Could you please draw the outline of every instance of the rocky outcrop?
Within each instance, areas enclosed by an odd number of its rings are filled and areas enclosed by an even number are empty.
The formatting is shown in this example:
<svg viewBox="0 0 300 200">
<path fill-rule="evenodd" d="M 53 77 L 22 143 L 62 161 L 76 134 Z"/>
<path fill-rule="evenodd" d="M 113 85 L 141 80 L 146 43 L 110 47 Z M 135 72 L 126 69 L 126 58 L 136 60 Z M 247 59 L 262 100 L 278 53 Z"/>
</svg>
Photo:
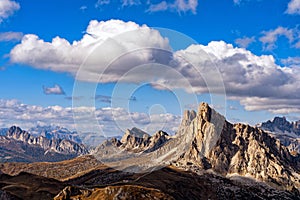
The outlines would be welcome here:
<svg viewBox="0 0 300 200">
<path fill-rule="evenodd" d="M 289 122 L 285 117 L 276 117 L 271 121 L 269 120 L 258 125 L 256 126 L 268 132 L 270 132 L 271 135 L 277 139 L 279 139 L 284 146 L 288 147 L 289 150 L 291 154 L 296 155 L 294 154 L 300 153 L 300 121 L 293 122 Z"/>
<path fill-rule="evenodd" d="M 299 188 L 299 155 L 295 156 L 291 155 L 288 149 L 277 140 L 261 129 L 252 127 L 244 124 L 232 124 L 226 121 L 225 118 L 209 107 L 207 103 L 203 103 L 199 106 L 197 116 L 188 125 L 184 125 L 179 128 L 179 134 L 193 134 L 193 139 L 188 151 L 184 153 L 175 165 L 193 169 L 210 169 L 224 176 L 230 176 L 236 174 L 243 176 L 248 176 L 268 183 L 276 187 L 284 187 L 284 189 L 292 190 L 296 187 Z M 183 119 L 184 124 L 188 119 Z"/>
<path fill-rule="evenodd" d="M 63 139 L 59 139 L 51 138 L 53 139 L 48 139 L 42 136 L 39 136 L 35 137 L 30 134 L 26 131 L 25 131 L 18 127 L 14 126 L 12 126 L 7 132 L 6 137 L 19 141 L 21 141 L 27 144 L 32 145 L 36 145 L 40 147 L 46 151 L 54 152 L 64 154 L 70 154 L 83 155 L 88 153 L 88 151 L 85 147 L 85 146 L 69 140 Z"/>
<path fill-rule="evenodd" d="M 71 131 L 66 128 L 58 126 L 42 126 L 38 125 L 35 127 L 29 128 L 27 132 L 36 137 L 38 136 L 42 136 L 48 139 L 63 139 L 73 141 L 77 143 L 82 143 L 81 138 L 80 140 L 79 134 L 75 131 Z"/>
<path fill-rule="evenodd" d="M 275 133 L 283 134 L 286 133 L 293 133 L 297 135 L 300 135 L 300 121 L 290 122 L 284 117 L 275 117 L 272 121 L 268 120 L 267 122 L 260 123 L 262 124 L 258 126 L 264 130 L 269 131 Z"/>
<path fill-rule="evenodd" d="M 28 162 L 55 161 L 59 161 L 68 159 L 73 158 L 80 155 L 84 155 L 89 153 L 87 149 L 82 144 L 78 144 L 72 141 L 67 140 L 63 139 L 48 139 L 42 136 L 35 137 L 18 127 L 14 126 L 7 131 L 6 136 L 0 136 L 0 162 Z"/>
<path fill-rule="evenodd" d="M 138 199 L 149 200 L 157 199 L 162 200 L 175 200 L 171 195 L 165 194 L 157 189 L 142 187 L 143 186 L 127 185 L 120 186 L 110 186 L 103 188 L 85 189 L 69 186 L 63 189 L 53 200 L 62 200 L 73 199 L 73 198 L 85 200 L 102 199 L 108 200 L 123 199 L 140 200 Z"/>
<path fill-rule="evenodd" d="M 166 132 L 160 130 L 151 136 L 147 133 L 135 127 L 130 130 L 128 128 L 120 141 L 115 138 L 113 138 L 109 141 L 105 141 L 107 142 L 103 145 L 111 144 L 115 146 L 120 148 L 120 150 L 124 150 L 129 151 L 136 153 L 143 152 L 150 152 L 154 151 L 160 147 L 171 138 L 170 137 Z"/>
</svg>

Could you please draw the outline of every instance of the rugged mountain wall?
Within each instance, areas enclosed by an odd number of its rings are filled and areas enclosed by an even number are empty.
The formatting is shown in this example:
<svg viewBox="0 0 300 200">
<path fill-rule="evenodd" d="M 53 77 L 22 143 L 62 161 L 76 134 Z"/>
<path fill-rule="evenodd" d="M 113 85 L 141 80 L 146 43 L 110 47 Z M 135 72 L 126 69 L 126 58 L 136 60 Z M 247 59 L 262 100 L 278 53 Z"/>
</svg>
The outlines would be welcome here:
<svg viewBox="0 0 300 200">
<path fill-rule="evenodd" d="M 68 154 L 73 154 L 80 155 L 87 154 L 88 150 L 84 147 L 85 146 L 69 140 L 63 139 L 55 139 L 57 138 L 47 139 L 46 137 L 40 136 L 35 137 L 28 133 L 29 132 L 23 131 L 21 128 L 14 126 L 7 131 L 6 137 L 11 138 L 15 140 L 21 141 L 27 144 L 32 145 L 37 145 L 39 146 L 46 151 L 57 152 L 57 153 Z"/>
<path fill-rule="evenodd" d="M 7 130 L 6 136 L 0 136 L 0 162 L 24 162 L 59 161 L 68 159 L 72 158 L 89 153 L 83 144 L 78 144 L 75 142 L 63 139 L 48 139 L 42 136 L 35 137 L 23 130 L 18 127 L 14 126 Z"/>
<path fill-rule="evenodd" d="M 178 134 L 193 134 L 193 139 L 188 151 L 184 153 L 175 165 L 184 167 L 191 166 L 206 169 L 210 169 L 224 176 L 230 176 L 234 174 L 251 177 L 269 183 L 269 184 L 291 190 L 295 187 L 299 187 L 299 155 L 291 155 L 288 149 L 277 140 L 261 129 L 252 127 L 244 124 L 232 124 L 226 121 L 225 118 L 209 107 L 207 103 L 201 103 L 198 109 L 197 115 L 191 120 L 190 117 L 184 118 Z M 185 122 L 191 121 L 190 124 Z"/>
<path fill-rule="evenodd" d="M 300 153 L 300 121 L 290 122 L 284 117 L 276 117 L 272 120 L 273 121 L 269 120 L 258 125 L 257 126 L 262 129 L 266 131 L 271 133 L 275 138 L 279 139 L 284 146 L 288 147 L 289 151 L 294 155 L 297 153 Z"/>
</svg>

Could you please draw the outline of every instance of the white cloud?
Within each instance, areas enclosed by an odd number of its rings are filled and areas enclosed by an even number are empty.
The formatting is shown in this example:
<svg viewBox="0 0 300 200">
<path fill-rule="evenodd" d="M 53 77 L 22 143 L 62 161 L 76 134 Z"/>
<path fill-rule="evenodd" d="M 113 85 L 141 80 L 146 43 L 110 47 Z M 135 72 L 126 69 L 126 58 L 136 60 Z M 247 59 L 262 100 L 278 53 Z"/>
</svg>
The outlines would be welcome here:
<svg viewBox="0 0 300 200">
<path fill-rule="evenodd" d="M 110 4 L 110 0 L 98 0 L 95 5 L 96 8 L 98 8 L 104 5 L 106 5 Z"/>
<path fill-rule="evenodd" d="M 57 84 L 56 84 L 52 87 L 45 87 L 44 85 L 43 90 L 44 94 L 51 95 L 49 94 L 60 95 L 64 95 L 65 93 L 61 86 L 60 86 Z"/>
<path fill-rule="evenodd" d="M 282 58 L 281 63 L 288 66 L 299 66 L 300 68 L 300 57 L 289 57 L 285 59 L 283 59 Z"/>
<path fill-rule="evenodd" d="M 122 4 L 122 6 L 129 6 L 140 5 L 141 3 L 141 1 L 139 0 L 121 0 Z"/>
<path fill-rule="evenodd" d="M 228 98 L 240 101 L 242 105 L 244 105 L 247 110 L 263 109 L 274 112 L 284 109 L 284 105 L 288 108 L 287 112 L 291 112 L 291 110 L 298 111 L 300 107 L 300 67 L 281 67 L 276 64 L 273 56 L 269 55 L 256 56 L 251 52 L 241 48 L 235 48 L 230 44 L 221 41 L 219 42 L 210 42 L 207 46 L 201 45 L 193 45 L 184 50 L 175 53 L 175 55 L 179 54 L 191 62 L 195 67 L 196 65 L 203 76 L 209 77 L 210 81 L 215 82 L 214 77 L 206 74 L 213 73 L 214 69 L 208 64 L 210 59 L 214 62 L 217 69 L 221 74 L 223 79 L 226 90 L 226 94 Z M 213 84 L 212 83 L 212 88 L 207 88 L 205 82 L 206 81 L 200 82 L 201 77 L 194 75 L 195 70 L 189 71 L 185 70 L 188 68 L 182 68 L 181 71 L 193 86 L 194 91 L 206 92 L 215 91 Z M 203 51 L 209 54 L 210 58 L 203 59 L 198 55 L 201 55 Z M 281 106 L 277 106 L 272 102 L 276 100 L 281 100 Z M 293 105 L 290 101 L 295 102 Z M 262 99 L 265 101 L 260 101 Z"/>
<path fill-rule="evenodd" d="M 83 68 L 81 68 L 84 72 L 80 74 L 79 79 L 89 80 L 93 81 L 98 80 L 99 76 L 112 60 L 115 59 L 128 52 L 143 48 L 157 48 L 170 50 L 168 40 L 162 37 L 158 31 L 151 29 L 145 25 L 140 26 L 133 22 L 124 22 L 120 20 L 99 21 L 92 20 L 87 28 L 86 33 L 81 40 L 70 43 L 66 40 L 57 36 L 50 42 L 46 42 L 35 35 L 31 34 L 25 35 L 22 40 L 21 43 L 13 48 L 10 53 L 11 62 L 18 63 L 27 64 L 40 69 L 48 69 L 59 72 L 68 72 L 75 75 L 87 56 L 90 55 L 89 59 Z M 146 61 L 152 59 L 155 52 L 150 51 L 146 54 L 138 55 L 136 54 L 131 57 L 132 64 Z M 121 74 L 113 74 L 117 78 L 109 79 L 108 81 L 116 81 Z M 114 73 L 123 73 L 121 71 Z M 133 67 L 128 64 L 128 67 Z M 119 38 L 115 36 L 120 35 Z"/>
<path fill-rule="evenodd" d="M 255 40 L 254 36 L 252 37 L 245 37 L 236 39 L 235 42 L 239 47 L 246 48 L 252 43 L 256 41 Z"/>
<path fill-rule="evenodd" d="M 117 20 L 112 20 L 105 22 L 91 21 L 83 38 L 70 44 L 67 40 L 57 37 L 50 42 L 46 42 L 33 35 L 25 35 L 21 43 L 10 52 L 11 62 L 22 63 L 41 69 L 49 69 L 56 71 L 68 72 L 74 75 L 79 71 L 75 79 L 103 83 L 111 82 L 148 83 L 158 89 L 183 89 L 191 93 L 222 93 L 224 85 L 227 97 L 240 101 L 249 111 L 259 107 L 274 112 L 281 110 L 272 103 L 266 105 L 267 107 L 252 106 L 251 101 L 260 100 L 255 104 L 264 103 L 268 100 L 284 100 L 287 108 L 295 110 L 299 110 L 300 104 L 289 105 L 289 101 L 300 100 L 300 68 L 295 66 L 283 67 L 276 64 L 273 56 L 269 55 L 258 56 L 243 48 L 237 48 L 222 41 L 214 41 L 206 45 L 192 45 L 183 50 L 172 52 L 167 39 L 162 37 L 158 31 L 151 29 L 144 25 L 140 26 L 132 22 L 125 22 Z M 281 27 L 273 31 L 265 33 L 265 37 L 260 39 L 268 45 L 275 43 L 279 34 L 283 35 L 290 40 L 295 40 L 293 35 L 289 29 Z M 93 52 L 82 67 L 81 64 L 89 52 Z M 150 63 L 160 63 L 159 67 Z"/>
<path fill-rule="evenodd" d="M 198 13 L 197 12 L 198 0 L 175 0 L 175 1 L 171 3 L 167 3 L 166 1 L 163 1 L 159 3 L 153 4 L 150 5 L 148 10 L 147 11 L 151 12 L 164 11 L 169 10 L 178 12 L 178 13 L 191 11 L 194 14 Z"/>
<path fill-rule="evenodd" d="M 292 44 L 296 42 L 299 42 L 300 38 L 300 32 L 297 27 L 292 29 L 291 29 L 284 27 L 279 26 L 276 29 L 262 32 L 263 36 L 258 39 L 263 43 L 265 49 L 268 50 L 272 50 L 276 48 L 276 43 L 279 37 L 283 36 L 287 38 L 289 40 L 290 44 Z M 295 45 L 293 46 L 297 48 L 297 44 L 293 44 Z"/>
<path fill-rule="evenodd" d="M 79 9 L 84 12 L 86 10 L 87 10 L 88 7 L 84 5 L 79 8 Z"/>
<path fill-rule="evenodd" d="M 164 11 L 168 10 L 169 6 L 167 2 L 166 1 L 162 1 L 162 2 L 155 4 L 151 4 L 148 10 L 150 12 Z"/>
<path fill-rule="evenodd" d="M 23 35 L 23 33 L 19 32 L 3 32 L 1 33 L 0 34 L 0 42 L 15 41 L 20 41 L 22 39 Z"/>
<path fill-rule="evenodd" d="M 265 110 L 275 114 L 285 114 L 296 113 L 300 113 L 300 106 L 299 99 L 284 99 L 286 98 L 277 99 L 258 97 L 248 97 L 240 100 L 242 106 L 243 105 L 244 105 L 246 110 L 250 111 L 254 111 Z"/>
<path fill-rule="evenodd" d="M 286 12 L 288 14 L 293 14 L 300 15 L 300 0 L 291 0 L 288 4 L 288 6 Z"/>
<path fill-rule="evenodd" d="M 19 3 L 16 2 L 11 0 L 1 0 L 0 3 L 0 23 L 4 21 L 3 20 L 14 14 L 16 11 L 20 9 L 20 7 Z"/>
</svg>

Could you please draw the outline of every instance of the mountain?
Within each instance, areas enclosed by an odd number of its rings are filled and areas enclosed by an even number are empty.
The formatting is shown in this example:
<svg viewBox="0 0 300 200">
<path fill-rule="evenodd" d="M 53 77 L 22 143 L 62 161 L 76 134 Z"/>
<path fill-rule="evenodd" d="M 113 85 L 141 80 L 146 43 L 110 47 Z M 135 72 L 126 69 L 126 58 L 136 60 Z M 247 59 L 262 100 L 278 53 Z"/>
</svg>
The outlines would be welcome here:
<svg viewBox="0 0 300 200">
<path fill-rule="evenodd" d="M 121 170 L 137 172 L 150 171 L 154 168 L 165 166 L 170 164 L 178 168 L 198 172 L 204 170 L 211 170 L 220 175 L 226 177 L 244 176 L 252 178 L 258 181 L 262 181 L 274 187 L 286 190 L 293 190 L 299 187 L 300 158 L 298 154 L 292 155 L 288 149 L 278 140 L 273 137 L 268 133 L 259 128 L 240 123 L 234 124 L 229 123 L 224 117 L 208 106 L 208 103 L 201 103 L 198 108 L 198 112 L 192 111 L 186 111 L 180 126 L 175 136 L 169 136 L 161 131 L 151 136 L 135 128 L 126 132 L 121 140 L 113 139 L 101 145 L 97 150 L 95 156 L 106 164 Z M 149 148 L 153 146 L 157 146 L 154 148 Z"/>
<path fill-rule="evenodd" d="M 121 199 L 130 199 L 135 200 L 133 199 L 140 200 L 138 199 L 149 200 L 157 199 L 170 200 L 176 200 L 171 196 L 169 195 L 164 193 L 157 189 L 131 185 L 125 185 L 121 186 L 108 186 L 104 188 L 84 189 L 68 186 L 55 197 L 54 196 L 54 200 L 67 200 L 71 198 L 82 199 L 91 199 L 89 200 L 100 199 L 110 200 Z"/>
<path fill-rule="evenodd" d="M 292 154 L 300 153 L 300 121 L 290 122 L 284 117 L 276 117 L 271 121 L 269 120 L 258 125 L 260 128 L 268 132 L 274 137 L 280 140 L 282 144 L 288 148 Z"/>
<path fill-rule="evenodd" d="M 143 199 L 148 197 L 144 194 L 150 194 L 151 199 L 163 199 L 166 197 L 177 200 L 218 199 L 262 199 L 295 200 L 299 199 L 299 193 L 295 193 L 276 189 L 267 185 L 262 182 L 258 182 L 253 179 L 245 177 L 230 179 L 208 171 L 197 173 L 190 171 L 185 171 L 171 166 L 145 173 L 132 173 L 116 170 L 100 163 L 96 166 L 81 164 L 82 163 L 88 163 L 94 159 L 90 156 L 84 156 L 67 161 L 63 161 L 55 163 L 33 163 L 35 166 L 31 172 L 29 167 L 27 173 L 14 171 L 14 167 L 19 163 L 10 163 L 9 170 L 16 173 L 14 176 L 0 175 L 0 188 L 5 192 L 23 199 L 41 199 L 45 200 L 54 198 L 59 199 L 95 199 L 96 195 L 100 199 L 130 199 Z M 79 168 L 86 166 L 81 173 L 76 173 L 76 170 L 68 177 L 68 166 L 74 169 L 78 164 Z M 64 178 L 58 181 L 51 177 L 56 176 L 56 172 L 63 174 Z M 44 169 L 45 173 L 35 176 L 35 172 L 40 173 Z M 110 196 L 99 196 L 111 194 Z M 37 168 L 41 166 L 41 171 Z M 33 180 L 28 183 L 28 179 Z M 116 190 L 121 192 L 117 194 Z M 47 184 L 46 186 L 41 184 Z"/>
<path fill-rule="evenodd" d="M 31 194 L 36 196 L 43 195 L 41 199 L 91 199 L 95 198 L 116 199 L 136 199 L 140 198 L 157 199 L 174 199 L 178 200 L 189 199 L 270 199 L 286 200 L 300 199 L 300 186 L 299 182 L 300 174 L 300 156 L 297 152 L 293 154 L 277 139 L 269 132 L 265 131 L 258 127 L 253 127 L 242 123 L 233 124 L 229 122 L 220 114 L 213 109 L 206 103 L 201 103 L 197 111 L 185 111 L 181 124 L 173 137 L 162 131 L 158 131 L 151 135 L 137 128 L 127 129 L 121 139 L 112 138 L 99 145 L 92 155 L 87 155 L 64 161 L 52 163 L 4 163 L 0 165 L 3 174 L 0 175 L 0 190 L 22 199 L 18 187 L 27 195 L 25 199 L 30 199 L 29 194 L 33 192 L 31 186 L 22 182 L 25 173 L 28 180 L 32 176 L 33 181 L 43 180 L 48 186 L 47 198 L 42 194 Z M 22 141 L 28 137 L 24 133 Z M 41 189 L 45 186 L 35 186 Z"/>
<path fill-rule="evenodd" d="M 299 136 L 300 136 L 300 121 L 290 122 L 284 117 L 276 117 L 271 121 L 269 120 L 266 122 L 261 123 L 260 127 L 263 129 L 267 131 L 283 134 L 295 134 Z"/>
<path fill-rule="evenodd" d="M 38 125 L 38 126 L 28 129 L 28 132 L 32 135 L 37 137 L 38 136 L 42 136 L 48 139 L 64 139 L 76 142 L 77 143 L 82 143 L 81 138 L 80 140 L 79 134 L 75 131 L 71 131 L 66 128 L 58 126 L 42 126 Z"/>
<path fill-rule="evenodd" d="M 17 200 L 22 199 L 22 200 L 26 199 L 31 200 L 44 200 L 51 199 L 63 189 L 67 185 L 64 183 L 56 180 L 43 177 L 23 172 L 22 172 L 16 176 L 12 176 L 5 174 L 0 174 L 0 199 L 3 200 L 7 199 L 8 200 Z"/>
<path fill-rule="evenodd" d="M 219 174 L 228 177 L 237 175 L 250 177 L 268 184 L 274 187 L 283 189 L 292 190 L 299 187 L 300 158 L 298 154 L 294 156 L 290 154 L 289 150 L 277 140 L 270 135 L 259 128 L 240 123 L 232 124 L 225 120 L 225 118 L 209 107 L 207 103 L 203 103 L 198 107 L 198 112 L 194 119 L 183 119 L 192 122 L 182 125 L 179 129 L 179 134 L 193 134 L 193 139 L 187 152 L 186 151 L 174 165 L 185 168 L 190 165 L 202 169 L 210 169 Z"/>
<path fill-rule="evenodd" d="M 83 155 L 85 156 L 80 156 L 69 160 L 65 160 L 57 162 L 44 162 L 24 163 L 8 162 L 0 164 L 0 168 L 3 173 L 8 174 L 12 176 L 15 176 L 22 172 L 24 172 L 32 174 L 58 180 L 63 181 L 70 179 L 71 177 L 75 177 L 83 174 L 87 171 L 94 169 L 101 165 L 101 162 L 90 155 Z"/>
<path fill-rule="evenodd" d="M 155 150 L 159 148 L 162 145 L 170 138 L 168 134 L 166 132 L 160 131 L 156 132 L 153 136 L 151 136 L 147 133 L 135 127 L 130 130 L 128 129 L 123 136 L 121 140 L 116 143 L 116 145 L 123 149 L 127 151 L 142 152 L 142 151 L 146 152 L 150 152 Z"/>
<path fill-rule="evenodd" d="M 63 160 L 75 157 L 79 155 L 89 154 L 88 150 L 82 144 L 78 144 L 72 141 L 64 139 L 48 139 L 42 136 L 35 137 L 18 127 L 14 126 L 9 128 L 5 136 L 0 136 L 0 160 L 3 162 L 20 161 L 24 162 L 47 161 L 56 161 Z"/>
</svg>

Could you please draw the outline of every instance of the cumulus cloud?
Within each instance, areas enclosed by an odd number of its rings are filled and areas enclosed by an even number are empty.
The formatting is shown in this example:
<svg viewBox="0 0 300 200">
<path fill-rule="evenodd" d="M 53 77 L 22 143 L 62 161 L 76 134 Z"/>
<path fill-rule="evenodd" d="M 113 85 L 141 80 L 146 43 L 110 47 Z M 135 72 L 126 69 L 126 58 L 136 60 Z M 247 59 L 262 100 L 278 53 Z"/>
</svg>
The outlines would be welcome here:
<svg viewBox="0 0 300 200">
<path fill-rule="evenodd" d="M 98 80 L 100 74 L 104 71 L 111 61 L 130 51 L 137 50 L 143 48 L 157 48 L 170 50 L 169 44 L 167 39 L 162 37 L 158 31 L 150 28 L 145 25 L 141 26 L 133 22 L 124 22 L 120 20 L 99 21 L 92 20 L 87 28 L 86 33 L 81 40 L 70 43 L 65 39 L 56 36 L 51 42 L 46 42 L 38 37 L 37 35 L 29 34 L 24 36 L 20 44 L 16 46 L 11 50 L 10 55 L 11 61 L 15 63 L 20 63 L 30 65 L 36 68 L 42 69 L 46 69 L 59 72 L 68 72 L 75 75 L 87 56 L 90 55 L 89 59 L 81 69 L 83 71 L 77 79 L 81 79 L 93 81 Z M 132 64 L 143 62 L 153 59 L 154 52 L 150 51 L 146 54 L 134 54 L 132 58 L 130 59 Z M 111 81 L 115 81 L 116 79 L 110 79 Z M 122 35 L 118 37 L 114 36 Z"/>
<path fill-rule="evenodd" d="M 254 36 L 252 37 L 245 37 L 236 39 L 235 42 L 239 47 L 246 48 L 252 43 L 256 41 L 255 40 Z"/>
<path fill-rule="evenodd" d="M 263 43 L 265 51 L 266 50 L 272 50 L 276 48 L 276 43 L 279 37 L 283 36 L 283 37 L 287 38 L 290 43 L 295 45 L 293 46 L 297 48 L 297 43 L 299 42 L 300 38 L 300 32 L 297 27 L 295 28 L 289 28 L 291 29 L 284 27 L 280 26 L 276 28 L 276 29 L 262 32 L 263 36 L 258 39 Z"/>
<path fill-rule="evenodd" d="M 97 83 L 120 82 L 141 84 L 146 82 L 157 89 L 168 90 L 183 89 L 190 93 L 207 93 L 222 94 L 226 91 L 227 97 L 237 100 L 248 110 L 263 109 L 273 112 L 279 112 L 284 107 L 277 107 L 272 102 L 277 99 L 285 103 L 289 111 L 297 111 L 300 107 L 300 92 L 300 68 L 292 65 L 284 67 L 277 65 L 273 56 L 269 55 L 258 56 L 243 48 L 239 48 L 221 41 L 214 41 L 206 45 L 192 45 L 185 49 L 173 52 L 170 47 L 167 38 L 163 38 L 158 32 L 144 25 L 140 26 L 132 22 L 125 22 L 117 20 L 112 20 L 104 22 L 91 21 L 83 38 L 70 44 L 67 40 L 57 37 L 50 42 L 46 42 L 34 35 L 25 35 L 21 43 L 10 52 L 11 62 L 22 63 L 38 68 L 72 73 L 77 80 L 89 81 Z M 260 38 L 267 46 L 274 44 L 279 36 L 283 35 L 291 41 L 295 41 L 294 32 L 280 26 L 277 30 L 266 32 L 264 37 Z M 81 65 L 87 54 L 91 57 Z M 290 105 L 288 101 L 295 101 L 299 103 Z M 264 107 L 257 106 L 260 102 Z M 265 102 L 270 99 L 270 104 Z"/>
<path fill-rule="evenodd" d="M 16 2 L 11 0 L 1 0 L 0 3 L 0 23 L 4 21 L 3 20 L 9 17 L 15 13 L 16 11 L 20 9 L 20 7 L 19 3 Z"/>
<path fill-rule="evenodd" d="M 101 139 L 101 136 L 105 136 L 109 137 L 113 136 L 122 135 L 124 132 L 123 128 L 133 128 L 127 126 L 133 123 L 144 130 L 152 134 L 156 131 L 162 129 L 172 134 L 176 131 L 181 121 L 181 117 L 167 113 L 152 115 L 151 116 L 145 113 L 132 112 L 128 112 L 123 108 L 116 108 L 106 107 L 97 109 L 89 107 L 79 107 L 73 108 L 69 107 L 53 106 L 44 107 L 40 106 L 24 104 L 16 100 L 8 100 L 0 99 L 0 127 L 9 127 L 13 125 L 17 125 L 24 129 L 28 129 L 39 124 L 58 125 L 75 131 L 79 125 L 80 127 L 80 135 L 85 142 L 90 142 L 90 137 Z M 95 129 L 95 124 L 91 124 L 90 113 L 95 111 L 95 119 L 100 123 Z M 81 115 L 76 115 L 78 121 L 86 123 L 78 125 L 74 122 L 74 118 L 73 114 L 74 110 L 81 113 Z"/>
<path fill-rule="evenodd" d="M 229 98 L 240 101 L 242 105 L 244 105 L 247 110 L 267 110 L 273 112 L 283 112 L 284 105 L 288 108 L 287 112 L 298 111 L 300 107 L 300 67 L 282 67 L 277 65 L 273 56 L 269 55 L 256 56 L 251 52 L 241 48 L 236 48 L 229 44 L 221 41 L 219 42 L 210 42 L 207 46 L 201 45 L 193 45 L 176 53 L 183 56 L 196 66 L 204 75 L 211 72 L 210 66 L 205 63 L 208 63 L 208 59 L 199 59 L 198 52 L 204 51 L 207 52 L 220 73 L 221 73 L 226 90 L 226 94 Z M 182 74 L 185 73 L 185 77 L 188 78 L 190 83 L 194 83 L 193 88 L 197 91 L 207 92 L 214 91 L 214 88 L 206 88 L 204 82 L 202 86 L 199 77 L 194 76 L 192 71 L 183 71 L 186 68 L 182 68 Z M 280 100 L 282 106 L 278 106 L 272 102 Z M 292 104 L 289 102 L 296 102 Z"/>
<path fill-rule="evenodd" d="M 23 37 L 23 33 L 19 32 L 3 32 L 1 33 L 0 34 L 0 42 L 16 41 L 21 41 L 22 37 Z"/>
<path fill-rule="evenodd" d="M 49 95 L 53 94 L 56 95 L 65 95 L 65 93 L 63 89 L 60 85 L 56 84 L 52 87 L 47 87 L 43 86 L 43 90 L 44 94 Z"/>
<path fill-rule="evenodd" d="M 288 4 L 288 6 L 286 12 L 288 14 L 293 14 L 300 15 L 300 0 L 291 0 Z"/>
<path fill-rule="evenodd" d="M 299 66 L 300 68 L 300 57 L 289 57 L 285 59 L 281 59 L 281 63 L 287 66 Z"/>
<path fill-rule="evenodd" d="M 150 6 L 148 10 L 146 11 L 151 12 L 164 11 L 168 10 L 175 11 L 179 13 L 183 12 L 187 12 L 189 11 L 196 15 L 197 12 L 198 0 L 175 0 L 174 2 L 170 3 L 163 1 L 159 3 L 154 4 L 150 4 Z"/>
</svg>

